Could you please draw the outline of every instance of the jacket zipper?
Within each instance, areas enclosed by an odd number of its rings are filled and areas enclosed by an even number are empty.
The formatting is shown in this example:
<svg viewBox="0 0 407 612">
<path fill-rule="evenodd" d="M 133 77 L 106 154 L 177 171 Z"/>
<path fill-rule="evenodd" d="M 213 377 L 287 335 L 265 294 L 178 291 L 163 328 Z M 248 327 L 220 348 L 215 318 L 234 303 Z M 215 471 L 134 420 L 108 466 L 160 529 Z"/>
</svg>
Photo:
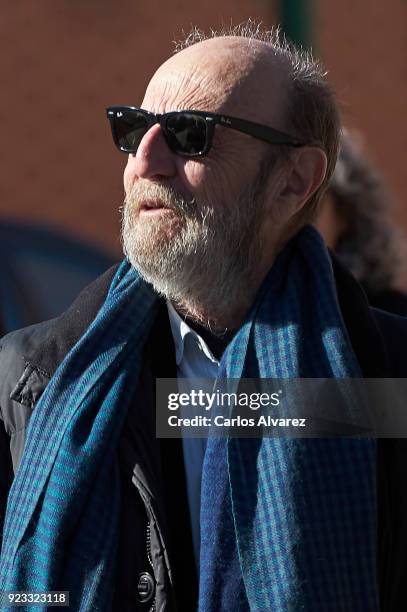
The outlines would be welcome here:
<svg viewBox="0 0 407 612">
<path fill-rule="evenodd" d="M 153 571 L 153 577 L 154 575 L 154 568 L 152 559 L 151 554 L 151 532 L 150 521 L 148 521 L 147 524 L 146 542 L 147 556 L 148 561 Z M 153 599 L 152 605 L 149 611 L 150 612 L 155 612 L 156 610 L 156 599 L 154 595 L 154 601 Z"/>
</svg>

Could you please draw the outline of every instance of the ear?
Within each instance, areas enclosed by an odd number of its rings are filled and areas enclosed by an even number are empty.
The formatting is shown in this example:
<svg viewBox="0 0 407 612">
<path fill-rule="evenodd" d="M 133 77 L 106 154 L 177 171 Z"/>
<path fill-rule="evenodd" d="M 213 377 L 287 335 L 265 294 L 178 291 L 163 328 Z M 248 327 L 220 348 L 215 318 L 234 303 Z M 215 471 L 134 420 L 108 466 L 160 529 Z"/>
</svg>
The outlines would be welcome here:
<svg viewBox="0 0 407 612">
<path fill-rule="evenodd" d="M 285 183 L 279 193 L 278 198 L 293 214 L 299 211 L 315 192 L 323 181 L 326 173 L 327 163 L 327 158 L 325 152 L 321 149 L 317 147 L 302 147 L 295 150 L 291 156 L 291 162 L 285 178 Z"/>
</svg>

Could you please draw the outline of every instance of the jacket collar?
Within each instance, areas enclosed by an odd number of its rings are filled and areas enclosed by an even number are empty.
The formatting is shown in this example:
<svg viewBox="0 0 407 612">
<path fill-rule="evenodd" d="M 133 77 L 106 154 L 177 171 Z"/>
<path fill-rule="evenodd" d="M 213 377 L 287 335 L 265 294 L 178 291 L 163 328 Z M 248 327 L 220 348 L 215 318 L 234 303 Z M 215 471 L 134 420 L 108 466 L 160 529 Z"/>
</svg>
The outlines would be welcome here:
<svg viewBox="0 0 407 612">
<path fill-rule="evenodd" d="M 105 300 L 107 292 L 117 268 L 118 264 L 109 269 L 84 289 L 69 308 L 60 316 L 43 324 L 45 326 L 44 341 L 35 344 L 29 343 L 29 348 L 24 351 L 24 368 L 22 374 L 10 395 L 11 399 L 32 409 L 42 394 L 50 379 L 66 355 L 81 337 L 96 315 Z"/>
<path fill-rule="evenodd" d="M 109 269 L 84 289 L 67 310 L 63 314 L 49 322 L 46 337 L 42 343 L 32 348 L 31 352 L 25 355 L 26 361 L 35 366 L 40 368 L 51 377 L 65 357 L 85 332 L 97 314 L 104 302 L 110 285 L 118 266 L 118 264 Z"/>
</svg>

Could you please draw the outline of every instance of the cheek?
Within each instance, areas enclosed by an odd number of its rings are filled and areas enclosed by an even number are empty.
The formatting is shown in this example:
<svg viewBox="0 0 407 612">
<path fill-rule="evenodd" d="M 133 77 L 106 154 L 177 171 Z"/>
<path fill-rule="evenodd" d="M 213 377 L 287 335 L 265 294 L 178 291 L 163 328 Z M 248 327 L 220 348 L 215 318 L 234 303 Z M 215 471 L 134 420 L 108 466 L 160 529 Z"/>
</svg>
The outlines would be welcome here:
<svg viewBox="0 0 407 612">
<path fill-rule="evenodd" d="M 210 159 L 207 158 L 203 161 L 188 160 L 179 173 L 184 183 L 193 195 L 211 205 L 216 206 L 223 205 L 234 198 L 236 192 L 239 184 L 239 169 L 231 164 L 225 164 L 224 160 L 221 162 L 214 157 Z"/>
<path fill-rule="evenodd" d="M 211 173 L 205 162 L 193 160 L 183 160 L 183 162 L 178 168 L 178 175 L 182 184 L 185 197 L 195 197 L 203 203 L 211 203 L 213 199 L 213 193 L 210 188 L 211 180 Z"/>
<path fill-rule="evenodd" d="M 197 194 L 204 187 L 206 171 L 203 162 L 192 160 L 182 160 L 180 157 L 178 167 L 178 174 L 181 180 L 185 185 L 192 193 Z"/>
</svg>

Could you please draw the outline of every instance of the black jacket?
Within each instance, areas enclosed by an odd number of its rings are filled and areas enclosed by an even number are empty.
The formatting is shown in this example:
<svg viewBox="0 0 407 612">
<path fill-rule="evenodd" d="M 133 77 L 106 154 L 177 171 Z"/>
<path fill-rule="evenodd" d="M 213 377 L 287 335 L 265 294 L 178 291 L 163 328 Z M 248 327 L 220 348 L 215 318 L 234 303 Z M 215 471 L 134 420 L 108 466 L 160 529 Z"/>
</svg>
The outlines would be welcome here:
<svg viewBox="0 0 407 612">
<path fill-rule="evenodd" d="M 176 377 L 174 347 L 165 302 L 162 301 L 158 317 L 145 348 L 143 366 L 137 390 L 138 401 L 131 404 L 118 449 L 122 496 L 114 612 L 150 611 L 155 601 L 156 610 L 162 612 L 192 612 L 197 606 L 197 580 L 193 556 L 181 442 L 177 440 L 156 440 L 155 435 L 155 377 Z M 72 306 L 59 318 L 11 333 L 1 341 L 0 364 L 0 415 L 4 423 L 0 430 L 0 527 L 4 516 L 7 494 L 22 453 L 26 428 L 30 415 L 50 378 L 69 350 L 83 334 L 103 302 L 116 268 L 112 268 L 82 292 Z M 378 561 L 381 607 L 384 612 L 397 612 L 405 607 L 403 592 L 407 577 L 407 445 L 403 439 L 378 440 Z M 334 270 L 340 306 L 353 348 L 365 377 L 407 377 L 407 319 L 370 308 L 360 287 L 343 267 L 333 258 Z"/>
</svg>

